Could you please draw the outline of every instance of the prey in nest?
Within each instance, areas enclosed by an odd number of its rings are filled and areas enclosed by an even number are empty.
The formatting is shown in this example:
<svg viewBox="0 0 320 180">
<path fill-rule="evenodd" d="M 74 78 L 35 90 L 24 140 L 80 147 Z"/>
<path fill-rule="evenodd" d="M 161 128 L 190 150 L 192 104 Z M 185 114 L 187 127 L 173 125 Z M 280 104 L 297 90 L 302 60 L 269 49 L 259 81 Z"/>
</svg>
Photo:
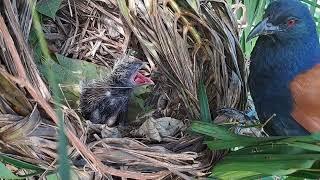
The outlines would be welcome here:
<svg viewBox="0 0 320 180">
<path fill-rule="evenodd" d="M 132 92 L 134 88 L 139 86 L 146 85 L 153 85 L 154 83 L 151 79 L 144 74 L 142 69 L 146 66 L 146 63 L 132 57 L 126 56 L 115 65 L 113 70 L 108 76 L 101 80 L 98 80 L 88 83 L 82 87 L 80 99 L 80 108 L 83 115 L 85 119 L 87 119 L 96 124 L 107 124 L 108 126 L 112 126 L 118 123 L 125 124 L 127 120 L 128 109 L 129 99 Z"/>
</svg>

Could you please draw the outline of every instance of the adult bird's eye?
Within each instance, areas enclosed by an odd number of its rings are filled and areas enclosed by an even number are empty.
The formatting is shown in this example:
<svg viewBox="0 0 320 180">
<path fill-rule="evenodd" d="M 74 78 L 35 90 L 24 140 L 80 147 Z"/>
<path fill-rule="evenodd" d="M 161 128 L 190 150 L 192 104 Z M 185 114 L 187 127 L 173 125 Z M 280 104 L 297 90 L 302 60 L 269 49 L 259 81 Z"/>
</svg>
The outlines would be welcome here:
<svg viewBox="0 0 320 180">
<path fill-rule="evenodd" d="M 287 22 L 287 26 L 290 27 L 294 26 L 296 24 L 296 20 L 294 19 L 289 19 Z"/>
</svg>

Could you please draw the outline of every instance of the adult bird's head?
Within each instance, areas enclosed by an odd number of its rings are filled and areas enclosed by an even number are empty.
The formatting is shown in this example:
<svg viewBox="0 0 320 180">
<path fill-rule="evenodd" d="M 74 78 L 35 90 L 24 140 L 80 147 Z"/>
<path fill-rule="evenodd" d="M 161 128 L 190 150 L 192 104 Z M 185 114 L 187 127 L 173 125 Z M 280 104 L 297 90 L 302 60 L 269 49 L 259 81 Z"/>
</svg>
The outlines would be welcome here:
<svg viewBox="0 0 320 180">
<path fill-rule="evenodd" d="M 148 69 L 146 63 L 139 60 L 135 58 L 130 56 L 126 56 L 115 64 L 114 69 L 113 67 L 112 77 L 115 82 L 116 83 L 123 86 L 131 87 L 135 87 L 145 85 L 154 85 L 154 83 L 149 76 L 148 78 L 144 69 Z"/>
<path fill-rule="evenodd" d="M 254 28 L 248 35 L 247 40 L 248 41 L 255 37 L 263 35 L 270 36 L 281 41 L 294 40 L 298 40 L 309 37 L 317 37 L 316 26 L 314 21 L 307 6 L 298 0 L 275 0 L 271 2 L 266 10 L 262 21 L 257 25 Z"/>
</svg>

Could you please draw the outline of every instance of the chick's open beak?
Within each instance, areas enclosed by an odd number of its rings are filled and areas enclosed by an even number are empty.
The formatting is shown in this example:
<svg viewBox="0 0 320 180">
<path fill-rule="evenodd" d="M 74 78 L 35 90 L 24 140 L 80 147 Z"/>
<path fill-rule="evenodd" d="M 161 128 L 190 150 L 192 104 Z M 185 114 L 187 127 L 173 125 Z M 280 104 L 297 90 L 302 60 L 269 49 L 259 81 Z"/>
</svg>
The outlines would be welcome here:
<svg viewBox="0 0 320 180">
<path fill-rule="evenodd" d="M 134 79 L 135 82 L 139 85 L 154 85 L 154 83 L 151 79 L 150 77 L 146 77 L 146 76 L 139 72 L 138 72 Z"/>
<path fill-rule="evenodd" d="M 264 19 L 255 26 L 249 34 L 246 40 L 247 42 L 256 37 L 262 35 L 274 34 L 276 32 L 282 31 L 281 30 L 279 26 L 276 26 L 272 24 L 273 23 L 268 22 L 269 18 L 268 17 Z"/>
<path fill-rule="evenodd" d="M 143 64 L 137 74 L 135 75 L 134 80 L 135 81 L 137 85 L 154 85 L 154 83 L 149 76 L 150 76 L 151 72 L 151 70 L 149 66 L 148 67 L 147 63 L 143 63 Z"/>
</svg>

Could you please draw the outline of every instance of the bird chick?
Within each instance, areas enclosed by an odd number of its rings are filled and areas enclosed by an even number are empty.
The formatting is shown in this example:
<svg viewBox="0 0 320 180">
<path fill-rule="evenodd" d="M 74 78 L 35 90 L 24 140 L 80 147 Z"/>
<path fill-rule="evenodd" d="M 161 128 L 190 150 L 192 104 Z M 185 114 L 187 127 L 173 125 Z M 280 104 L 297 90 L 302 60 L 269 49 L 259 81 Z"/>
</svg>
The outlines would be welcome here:
<svg viewBox="0 0 320 180">
<path fill-rule="evenodd" d="M 153 85 L 154 83 L 151 79 L 143 75 L 139 70 L 144 67 L 145 63 L 135 58 L 127 56 L 122 59 L 116 63 L 112 71 L 108 76 L 101 80 L 96 80 L 89 83 L 83 86 L 81 91 L 80 98 L 80 107 L 83 117 L 87 119 L 96 124 L 106 124 L 111 127 L 117 123 L 125 124 L 127 120 L 129 98 L 135 87 L 145 85 Z"/>
</svg>

